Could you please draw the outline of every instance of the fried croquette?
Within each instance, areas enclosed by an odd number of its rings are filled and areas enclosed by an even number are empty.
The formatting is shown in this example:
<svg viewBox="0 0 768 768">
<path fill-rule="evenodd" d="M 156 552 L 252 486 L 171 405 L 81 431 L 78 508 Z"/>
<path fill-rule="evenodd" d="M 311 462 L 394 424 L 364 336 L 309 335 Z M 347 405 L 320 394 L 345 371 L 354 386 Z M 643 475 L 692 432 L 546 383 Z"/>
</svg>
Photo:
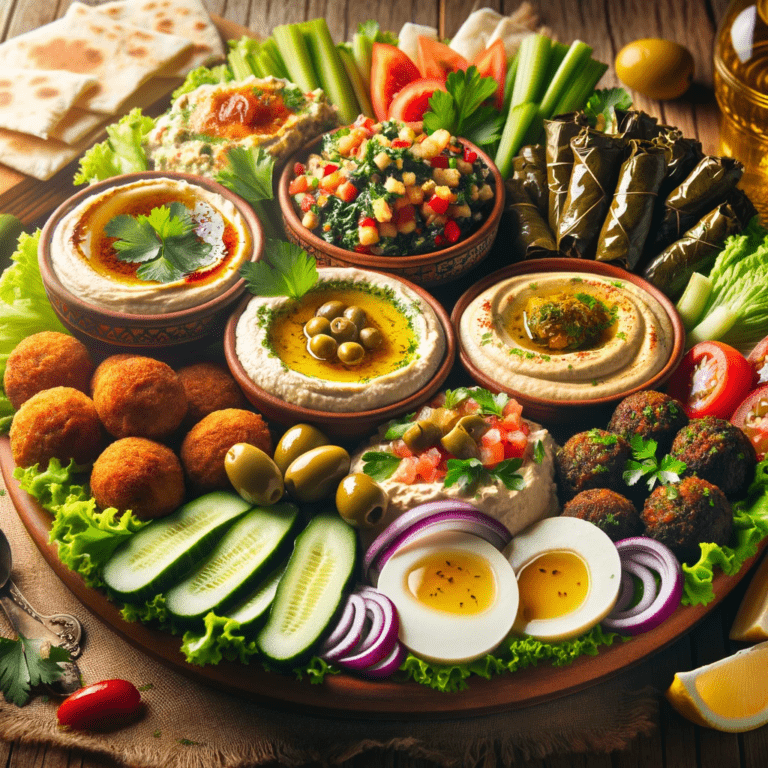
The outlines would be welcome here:
<svg viewBox="0 0 768 768">
<path fill-rule="evenodd" d="M 177 369 L 177 374 L 184 388 L 188 402 L 188 411 L 184 423 L 192 426 L 214 411 L 231 408 L 244 409 L 247 404 L 244 396 L 235 380 L 226 368 L 213 362 L 200 362 Z"/>
<path fill-rule="evenodd" d="M 634 504 L 628 498 L 612 490 L 605 488 L 595 488 L 582 491 L 564 505 L 562 515 L 581 518 L 595 525 L 606 533 L 611 540 L 616 541 L 640 534 L 643 528 L 643 524 L 638 511 Z"/>
<path fill-rule="evenodd" d="M 238 409 L 224 409 L 212 413 L 205 417 L 188 432 L 181 446 L 180 455 L 187 476 L 196 489 L 202 491 L 231 487 L 225 469 L 224 461 L 227 451 L 236 443 L 247 443 L 255 446 L 272 456 L 272 442 L 268 427 L 260 415 L 249 411 Z"/>
<path fill-rule="evenodd" d="M 35 333 L 21 341 L 9 355 L 4 376 L 4 390 L 15 410 L 37 393 L 50 388 L 62 386 L 72 388 L 88 394 L 90 381 L 94 368 L 91 358 L 86 348 L 79 340 L 67 334 L 51 331 Z"/>
<path fill-rule="evenodd" d="M 618 434 L 629 442 L 636 433 L 646 440 L 651 439 L 655 440 L 662 454 L 667 453 L 677 432 L 688 424 L 688 418 L 681 404 L 666 394 L 655 391 L 641 391 L 628 396 L 618 404 L 608 425 L 607 430 Z"/>
<path fill-rule="evenodd" d="M 184 389 L 177 375 L 167 364 L 149 357 L 137 356 L 121 356 L 120 360 L 106 359 L 94 373 L 93 398 L 99 416 L 108 432 L 116 438 L 133 436 L 151 439 L 162 439 L 170 436 L 180 425 L 187 411 L 187 401 Z"/>
<path fill-rule="evenodd" d="M 181 505 L 185 491 L 182 467 L 176 455 L 166 446 L 144 438 L 126 437 L 113 442 L 98 457 L 94 463 L 90 481 L 91 491 L 100 508 L 114 507 L 121 511 L 132 510 L 135 515 L 143 519 L 162 517 L 169 514 Z"/>
<path fill-rule="evenodd" d="M 94 403 L 86 394 L 74 388 L 61 386 L 43 390 L 25 401 L 15 415 L 10 428 L 10 443 L 15 463 L 22 468 L 37 464 L 42 468 L 46 468 L 51 458 L 56 458 L 65 466 L 73 458 L 77 464 L 89 464 L 99 455 L 103 442 L 103 432 Z"/>
</svg>

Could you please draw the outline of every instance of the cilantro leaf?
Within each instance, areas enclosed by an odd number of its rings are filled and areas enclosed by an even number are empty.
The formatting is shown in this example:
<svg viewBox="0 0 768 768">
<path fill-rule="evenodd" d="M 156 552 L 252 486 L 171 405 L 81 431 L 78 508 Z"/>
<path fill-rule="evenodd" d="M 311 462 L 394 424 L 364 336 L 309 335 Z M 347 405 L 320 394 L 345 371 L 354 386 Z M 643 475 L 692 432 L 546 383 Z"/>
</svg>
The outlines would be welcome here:
<svg viewBox="0 0 768 768">
<path fill-rule="evenodd" d="M 498 416 L 502 416 L 504 408 L 510 400 L 509 396 L 503 393 L 494 394 L 487 390 L 480 388 L 473 388 L 469 390 L 469 395 L 480 407 L 482 414 L 489 414 Z"/>
<path fill-rule="evenodd" d="M 390 422 L 384 435 L 384 439 L 392 441 L 401 438 L 405 433 L 414 424 L 413 420 L 416 413 L 412 413 L 404 416 L 402 420 L 394 420 Z"/>
<path fill-rule="evenodd" d="M 0 686 L 6 701 L 20 707 L 25 705 L 29 699 L 30 687 L 30 677 L 24 653 L 24 649 L 20 638 L 16 641 L 0 637 Z"/>
<path fill-rule="evenodd" d="M 645 467 L 637 461 L 632 460 L 628 460 L 625 465 L 625 468 L 622 475 L 624 482 L 628 485 L 636 485 L 645 473 Z"/>
<path fill-rule="evenodd" d="M 110 237 L 120 238 L 112 245 L 118 253 L 121 261 L 132 263 L 141 263 L 157 258 L 160 252 L 162 245 L 149 221 L 144 217 L 135 217 L 125 214 L 121 214 L 110 220 L 105 227 L 105 233 Z"/>
<path fill-rule="evenodd" d="M 467 387 L 461 387 L 454 390 L 446 390 L 445 397 L 444 407 L 450 409 L 456 409 L 461 403 L 472 395 L 472 391 Z"/>
<path fill-rule="evenodd" d="M 588 100 L 584 112 L 591 126 L 607 133 L 615 133 L 616 127 L 616 110 L 626 110 L 632 106 L 632 98 L 622 87 L 596 90 Z"/>
<path fill-rule="evenodd" d="M 386 452 L 376 451 L 369 451 L 362 455 L 364 473 L 378 481 L 384 480 L 390 477 L 397 469 L 400 463 L 401 459 L 394 455 Z"/>
<path fill-rule="evenodd" d="M 448 459 L 446 463 L 447 469 L 443 484 L 446 488 L 456 484 L 463 490 L 471 488 L 478 484 L 486 471 L 479 460 L 474 458 L 464 460 L 456 459 Z"/>
<path fill-rule="evenodd" d="M 670 455 L 666 455 L 661 460 L 658 473 L 660 482 L 663 484 L 677 483 L 680 479 L 680 475 L 687 467 L 686 463 Z"/>
<path fill-rule="evenodd" d="M 296 244 L 277 240 L 266 240 L 263 258 L 259 261 L 246 263 L 241 268 L 241 274 L 245 280 L 251 293 L 260 296 L 286 296 L 298 300 L 316 284 L 318 276 L 315 260 Z"/>
<path fill-rule="evenodd" d="M 274 166 L 274 157 L 260 147 L 256 148 L 233 147 L 226 155 L 227 165 L 219 171 L 215 180 L 251 203 L 272 199 L 273 195 L 272 181 Z"/>
<path fill-rule="evenodd" d="M 657 442 L 652 439 L 644 440 L 640 434 L 634 434 L 629 441 L 634 455 L 637 460 L 650 459 L 656 459 Z"/>
<path fill-rule="evenodd" d="M 679 482 L 680 475 L 686 468 L 686 463 L 670 455 L 666 455 L 659 461 L 656 456 L 657 442 L 652 439 L 643 439 L 641 435 L 636 434 L 629 440 L 634 457 L 626 462 L 622 476 L 627 485 L 635 485 L 643 478 L 645 478 L 648 489 L 652 490 L 657 482 L 667 486 L 671 483 Z"/>
<path fill-rule="evenodd" d="M 537 440 L 535 444 L 533 454 L 534 462 L 538 464 L 542 463 L 545 457 L 545 450 L 544 445 L 542 440 Z"/>
<path fill-rule="evenodd" d="M 502 482 L 508 490 L 522 490 L 525 486 L 525 480 L 517 471 L 522 464 L 522 459 L 517 458 L 515 459 L 507 459 L 500 462 L 494 468 L 487 470 L 488 474 L 492 477 Z"/>
<path fill-rule="evenodd" d="M 24 648 L 26 660 L 29 672 L 30 685 L 34 687 L 43 684 L 50 684 L 61 678 L 63 670 L 59 663 L 71 661 L 70 653 L 65 649 L 42 640 L 21 638 Z"/>
</svg>

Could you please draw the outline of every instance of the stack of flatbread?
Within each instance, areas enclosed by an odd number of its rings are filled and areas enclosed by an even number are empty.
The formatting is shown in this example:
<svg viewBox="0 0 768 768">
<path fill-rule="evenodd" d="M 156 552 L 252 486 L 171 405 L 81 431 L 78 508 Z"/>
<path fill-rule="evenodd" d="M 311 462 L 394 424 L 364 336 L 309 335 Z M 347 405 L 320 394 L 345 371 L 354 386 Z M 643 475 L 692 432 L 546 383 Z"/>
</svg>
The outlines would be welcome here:
<svg viewBox="0 0 768 768">
<path fill-rule="evenodd" d="M 74 1 L 61 19 L 0 44 L 0 163 L 44 181 L 88 148 L 107 125 L 133 107 L 147 107 L 175 88 L 191 69 L 218 61 L 224 57 L 223 43 L 201 0 L 115 0 L 94 7 Z"/>
</svg>

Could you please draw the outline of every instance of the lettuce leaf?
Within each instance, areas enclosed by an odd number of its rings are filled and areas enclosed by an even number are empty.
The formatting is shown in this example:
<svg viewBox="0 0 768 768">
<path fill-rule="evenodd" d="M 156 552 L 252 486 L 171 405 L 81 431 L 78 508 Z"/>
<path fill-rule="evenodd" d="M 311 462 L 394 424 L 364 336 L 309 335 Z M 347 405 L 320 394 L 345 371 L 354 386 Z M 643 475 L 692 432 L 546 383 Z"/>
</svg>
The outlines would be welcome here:
<svg viewBox="0 0 768 768">
<path fill-rule="evenodd" d="M 258 653 L 255 640 L 248 640 L 241 631 L 240 623 L 230 618 L 219 616 L 211 611 L 204 619 L 204 632 L 188 631 L 184 634 L 181 650 L 190 664 L 202 666 L 209 664 L 218 664 L 223 658 L 232 661 L 237 660 L 243 663 L 248 663 L 249 659 Z"/>
<path fill-rule="evenodd" d="M 188 73 L 183 83 L 172 94 L 171 98 L 175 101 L 179 96 L 192 91 L 202 85 L 209 84 L 216 84 L 233 80 L 232 74 L 227 64 L 222 64 L 211 68 L 205 67 L 201 67 L 194 69 Z"/>
</svg>

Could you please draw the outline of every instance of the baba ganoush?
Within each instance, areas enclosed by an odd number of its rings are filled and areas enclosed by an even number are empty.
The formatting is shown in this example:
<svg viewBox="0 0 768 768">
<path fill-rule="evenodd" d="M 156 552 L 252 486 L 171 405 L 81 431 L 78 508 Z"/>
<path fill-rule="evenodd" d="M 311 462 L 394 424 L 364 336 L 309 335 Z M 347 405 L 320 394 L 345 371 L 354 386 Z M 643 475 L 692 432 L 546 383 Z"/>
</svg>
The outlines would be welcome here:
<svg viewBox="0 0 768 768">
<path fill-rule="evenodd" d="M 416 292 L 392 276 L 354 269 L 322 268 L 317 284 L 298 301 L 285 297 L 253 297 L 238 321 L 236 332 L 236 353 L 247 374 L 256 385 L 278 398 L 297 405 L 322 411 L 353 412 L 378 408 L 400 401 L 422 388 L 435 374 L 446 353 L 445 333 L 435 312 Z M 343 362 L 337 355 L 319 357 L 312 352 L 306 324 L 317 317 L 318 310 L 329 302 L 338 302 L 345 308 L 361 308 L 365 317 L 364 326 L 378 331 L 376 346 L 358 359 Z M 339 351 L 344 343 L 339 338 Z"/>
<path fill-rule="evenodd" d="M 62 218 L 54 230 L 51 245 L 51 260 L 54 271 L 64 287 L 80 299 L 105 309 L 132 314 L 157 314 L 178 311 L 199 305 L 223 293 L 240 280 L 239 268 L 253 256 L 253 243 L 249 227 L 233 203 L 224 197 L 203 187 L 177 179 L 158 177 L 116 186 L 86 198 Z M 154 210 L 181 203 L 193 223 L 195 240 L 205 245 L 208 252 L 205 265 L 171 282 L 144 280 L 137 275 L 142 263 L 131 263 L 120 259 L 114 245 L 117 238 L 108 236 L 104 229 L 118 216 L 149 216 Z"/>
<path fill-rule="evenodd" d="M 668 361 L 673 348 L 673 327 L 665 308 L 649 293 L 625 280 L 603 278 L 587 273 L 530 273 L 503 280 L 478 295 L 462 314 L 459 325 L 460 342 L 471 363 L 505 387 L 536 397 L 558 400 L 586 400 L 612 396 L 642 385 L 662 369 Z"/>
</svg>

